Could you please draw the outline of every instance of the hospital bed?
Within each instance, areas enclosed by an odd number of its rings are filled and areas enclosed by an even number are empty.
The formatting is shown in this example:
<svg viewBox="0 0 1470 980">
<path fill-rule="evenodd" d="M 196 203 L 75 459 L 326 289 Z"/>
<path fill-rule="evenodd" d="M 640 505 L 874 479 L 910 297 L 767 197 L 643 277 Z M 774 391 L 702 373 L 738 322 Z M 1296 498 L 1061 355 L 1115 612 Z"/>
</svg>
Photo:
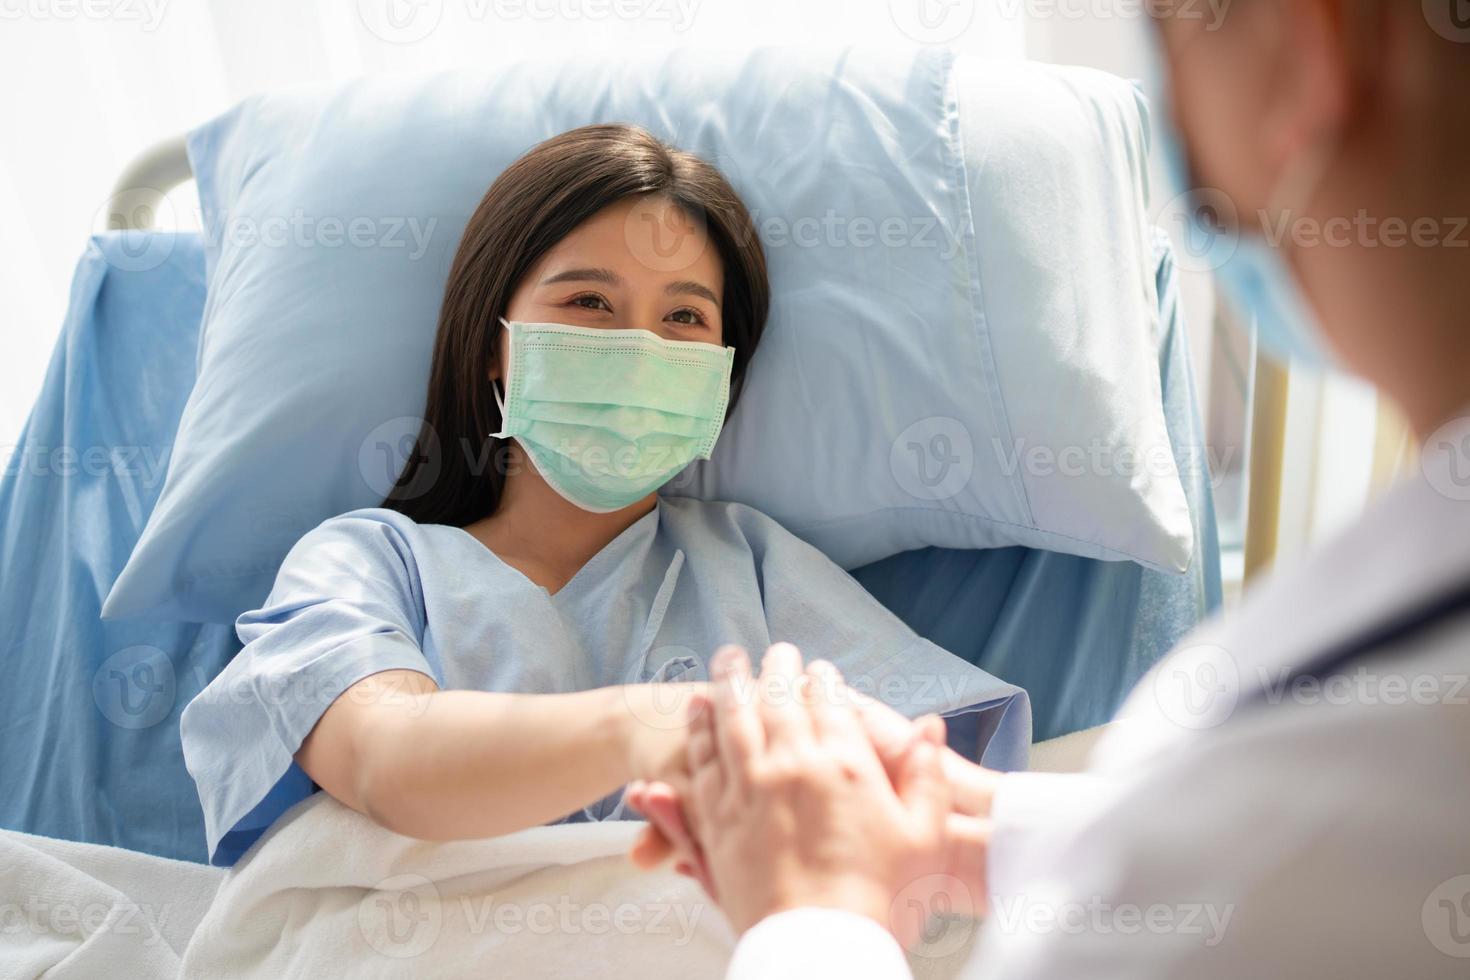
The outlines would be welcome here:
<svg viewBox="0 0 1470 980">
<path fill-rule="evenodd" d="M 182 139 L 150 149 L 119 181 L 120 189 L 152 188 L 111 210 L 126 217 L 88 243 L 73 284 L 70 307 L 44 386 L 0 489 L 0 652 L 8 677 L 0 689 L 0 732 L 8 749 L 0 782 L 0 882 L 75 904 L 172 910 L 170 922 L 139 926 L 155 938 L 137 963 L 167 971 L 206 912 L 223 872 L 203 866 L 202 816 L 179 744 L 178 713 L 240 648 L 230 625 L 100 619 L 99 610 L 162 486 L 162 463 L 149 448 L 170 445 L 192 383 L 206 288 L 203 247 L 198 233 L 143 230 L 163 194 L 189 178 Z M 1165 414 L 1195 529 L 1194 559 L 1185 574 L 1020 547 L 979 550 L 928 548 L 903 553 L 855 570 L 857 580 L 922 636 L 1030 692 L 1036 737 L 1032 767 L 1055 771 L 1079 768 L 1096 733 L 1140 675 L 1220 602 L 1219 550 L 1208 474 L 1190 454 L 1203 443 L 1175 269 L 1166 236 L 1153 243 L 1161 326 L 1158 362 Z M 69 967 L 105 964 L 117 951 L 80 942 L 63 959 Z M 610 861 L 627 829 L 609 827 L 594 860 Z M 126 257 L 152 247 L 166 259 L 131 272 Z M 682 885 L 660 877 L 652 887 L 672 900 Z M 87 459 L 57 456 L 67 446 L 95 447 Z M 719 945 L 719 926 L 708 924 L 704 940 Z M 555 860 L 541 871 L 558 882 Z"/>
</svg>

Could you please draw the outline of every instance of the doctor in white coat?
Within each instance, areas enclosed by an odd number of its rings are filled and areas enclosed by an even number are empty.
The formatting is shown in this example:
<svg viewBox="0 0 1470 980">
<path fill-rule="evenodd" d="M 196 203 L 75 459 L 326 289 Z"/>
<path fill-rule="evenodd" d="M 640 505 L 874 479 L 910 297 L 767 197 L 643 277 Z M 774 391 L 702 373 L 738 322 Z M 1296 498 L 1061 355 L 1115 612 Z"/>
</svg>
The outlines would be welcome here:
<svg viewBox="0 0 1470 980">
<path fill-rule="evenodd" d="M 1319 359 L 1367 378 L 1402 407 L 1425 442 L 1421 469 L 1319 552 L 1254 587 L 1234 613 L 1205 626 L 1162 661 L 1132 694 L 1083 775 L 991 774 L 937 748 L 935 719 L 912 726 L 844 699 L 829 670 L 782 646 L 767 652 L 758 682 L 741 652 L 718 656 L 712 707 L 692 722 L 693 787 L 681 798 L 666 786 L 633 786 L 632 798 L 655 822 L 635 856 L 649 862 L 672 850 L 716 897 L 741 935 L 728 975 L 739 980 L 907 978 L 911 968 L 896 935 L 911 943 L 925 912 L 973 908 L 986 917 L 964 977 L 1470 977 L 1470 233 L 1470 14 L 1459 0 L 1236 0 L 1215 30 L 1192 3 L 1154 4 L 1171 164 L 1231 231 L 1217 276 L 1228 297 L 1257 318 L 1263 341 L 1300 359 Z M 971 922 L 950 918 L 919 952 L 944 953 L 968 942 Z"/>
</svg>

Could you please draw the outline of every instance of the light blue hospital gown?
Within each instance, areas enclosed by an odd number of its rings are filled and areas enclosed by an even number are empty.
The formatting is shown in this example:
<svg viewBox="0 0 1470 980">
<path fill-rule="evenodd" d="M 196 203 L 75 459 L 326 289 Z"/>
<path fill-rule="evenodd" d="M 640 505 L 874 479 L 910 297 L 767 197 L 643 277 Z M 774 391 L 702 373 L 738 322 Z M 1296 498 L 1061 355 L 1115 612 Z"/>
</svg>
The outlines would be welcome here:
<svg viewBox="0 0 1470 980">
<path fill-rule="evenodd" d="M 284 811 L 316 790 L 292 757 L 323 712 L 349 686 L 372 673 L 397 668 L 424 672 L 443 688 L 532 693 L 568 692 L 624 683 L 707 678 L 706 661 L 722 643 L 735 642 L 758 654 L 778 639 L 795 643 L 808 658 L 827 657 L 843 671 L 850 684 L 914 716 L 931 711 L 954 713 L 951 742 L 1001 768 L 1022 765 L 1031 733 L 1027 695 L 916 636 L 827 558 L 754 509 L 734 504 L 663 498 L 653 510 L 621 533 L 554 594 L 534 584 L 461 528 L 420 524 L 396 512 L 370 508 L 330 519 L 302 538 L 286 558 L 264 607 L 239 617 L 237 629 L 245 648 L 187 707 L 181 721 L 184 756 L 200 793 L 212 863 L 232 864 Z M 602 819 L 623 814 L 615 796 L 572 818 Z"/>
</svg>

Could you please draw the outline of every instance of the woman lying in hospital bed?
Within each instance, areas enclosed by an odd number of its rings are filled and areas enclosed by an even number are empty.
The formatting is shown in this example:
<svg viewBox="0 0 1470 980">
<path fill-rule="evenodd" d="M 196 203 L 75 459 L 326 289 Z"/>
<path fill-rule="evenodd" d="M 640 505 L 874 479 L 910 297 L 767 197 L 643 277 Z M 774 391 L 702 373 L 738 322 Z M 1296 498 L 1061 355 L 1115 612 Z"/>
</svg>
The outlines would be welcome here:
<svg viewBox="0 0 1470 980">
<path fill-rule="evenodd" d="M 237 621 L 244 650 L 183 712 L 184 753 L 202 799 L 211 860 L 231 864 L 282 812 L 319 788 L 393 832 L 438 840 L 494 836 L 566 817 L 600 819 L 622 815 L 618 789 L 636 778 L 678 782 L 684 757 L 685 703 L 715 648 L 730 642 L 757 650 L 785 640 L 834 663 L 851 682 L 910 715 L 978 711 L 1015 690 L 915 635 L 829 560 L 748 506 L 657 497 L 656 491 L 694 458 L 708 458 L 761 337 L 769 296 L 764 255 L 747 209 L 717 169 L 635 127 L 608 125 L 573 130 L 537 146 L 495 180 L 467 226 L 445 288 L 422 431 L 408 465 L 383 507 L 336 516 L 305 536 L 289 554 L 264 605 Z"/>
</svg>

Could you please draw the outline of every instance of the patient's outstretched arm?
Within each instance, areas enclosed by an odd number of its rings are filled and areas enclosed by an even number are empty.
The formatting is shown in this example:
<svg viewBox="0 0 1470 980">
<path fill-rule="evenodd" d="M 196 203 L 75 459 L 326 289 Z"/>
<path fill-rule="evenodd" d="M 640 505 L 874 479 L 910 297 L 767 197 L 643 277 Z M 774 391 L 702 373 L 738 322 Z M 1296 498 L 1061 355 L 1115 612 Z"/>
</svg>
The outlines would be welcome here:
<svg viewBox="0 0 1470 980">
<path fill-rule="evenodd" d="M 636 778 L 679 779 L 683 769 L 687 711 L 683 703 L 703 684 L 632 685 L 561 694 L 527 694 L 439 690 L 432 678 L 411 670 L 389 670 L 359 680 L 326 710 L 295 756 L 308 775 L 335 798 L 398 834 L 436 840 L 490 837 L 550 822 L 599 799 Z"/>
</svg>

